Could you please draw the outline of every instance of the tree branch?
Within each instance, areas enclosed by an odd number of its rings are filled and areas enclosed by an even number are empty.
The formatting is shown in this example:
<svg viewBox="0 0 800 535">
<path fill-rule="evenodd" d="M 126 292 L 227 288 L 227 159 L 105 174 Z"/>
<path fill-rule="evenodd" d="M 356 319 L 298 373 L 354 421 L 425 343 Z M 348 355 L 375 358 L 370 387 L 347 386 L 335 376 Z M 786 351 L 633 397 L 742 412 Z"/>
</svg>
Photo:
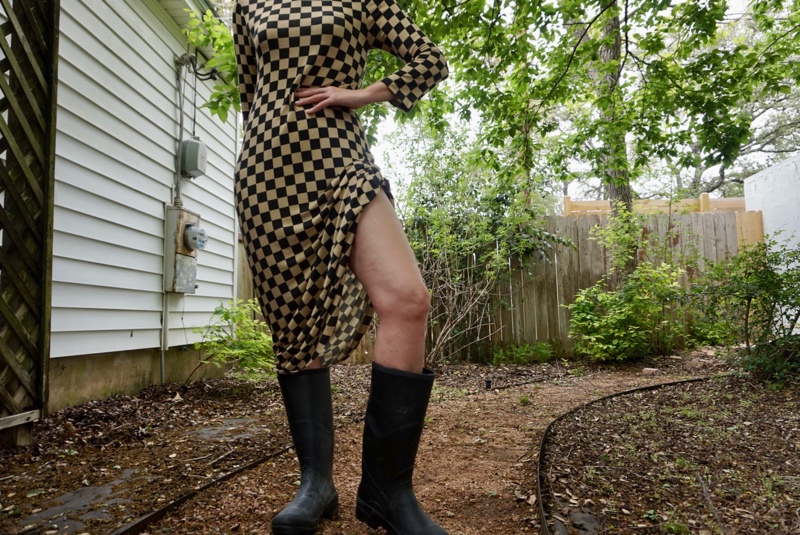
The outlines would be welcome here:
<svg viewBox="0 0 800 535">
<path fill-rule="evenodd" d="M 760 60 L 763 56 L 772 46 L 776 44 L 790 34 L 800 29 L 800 24 L 796 24 L 798 25 L 793 26 L 779 36 L 774 39 L 771 43 L 764 48 L 759 55 L 758 59 Z"/>
<path fill-rule="evenodd" d="M 557 79 L 547 95 L 539 104 L 536 109 L 537 114 L 540 111 L 545 102 L 549 100 L 568 72 L 575 57 L 578 48 L 587 34 L 592 25 L 609 9 L 616 4 L 617 0 L 613 0 L 602 8 L 600 12 L 594 17 L 588 23 L 572 48 L 567 64 L 562 72 Z"/>
</svg>

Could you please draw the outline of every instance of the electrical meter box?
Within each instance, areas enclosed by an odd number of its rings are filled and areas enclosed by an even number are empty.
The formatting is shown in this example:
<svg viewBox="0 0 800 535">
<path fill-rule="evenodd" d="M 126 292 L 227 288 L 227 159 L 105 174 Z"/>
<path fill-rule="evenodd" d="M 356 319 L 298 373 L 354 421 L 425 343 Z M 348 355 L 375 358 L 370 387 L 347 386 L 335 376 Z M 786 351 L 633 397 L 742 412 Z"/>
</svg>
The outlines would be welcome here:
<svg viewBox="0 0 800 535">
<path fill-rule="evenodd" d="M 191 178 L 196 178 L 205 175 L 207 167 L 207 159 L 208 153 L 206 145 L 197 137 L 193 137 L 190 139 L 186 139 L 181 142 L 181 172 L 184 177 Z"/>
<path fill-rule="evenodd" d="M 200 226 L 200 216 L 182 208 L 168 206 L 166 215 L 167 223 L 167 235 L 165 239 L 166 248 L 165 253 L 166 259 L 165 292 L 194 294 L 197 286 L 197 251 L 205 248 L 207 240 L 206 233 Z"/>
</svg>

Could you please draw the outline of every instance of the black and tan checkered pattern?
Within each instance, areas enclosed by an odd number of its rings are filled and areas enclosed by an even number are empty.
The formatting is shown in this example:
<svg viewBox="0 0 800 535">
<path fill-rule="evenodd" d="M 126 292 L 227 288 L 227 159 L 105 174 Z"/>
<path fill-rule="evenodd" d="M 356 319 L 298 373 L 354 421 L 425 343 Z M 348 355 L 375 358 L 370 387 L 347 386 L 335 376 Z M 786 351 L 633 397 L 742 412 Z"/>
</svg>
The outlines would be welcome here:
<svg viewBox="0 0 800 535">
<path fill-rule="evenodd" d="M 234 37 L 238 64 L 244 126 L 243 146 L 236 172 L 235 191 L 239 216 L 249 261 L 264 311 L 272 329 L 278 369 L 282 374 L 298 371 L 319 357 L 325 367 L 349 357 L 368 327 L 374 313 L 364 290 L 347 265 L 360 211 L 383 189 L 392 196 L 370 153 L 356 112 L 350 109 L 329 108 L 310 116 L 294 104 L 296 88 L 334 85 L 354 89 L 362 84 L 368 49 L 381 48 L 403 59 L 405 66 L 382 81 L 397 97 L 391 103 L 406 111 L 448 73 L 443 55 L 392 0 L 238 0 L 234 16 Z"/>
</svg>

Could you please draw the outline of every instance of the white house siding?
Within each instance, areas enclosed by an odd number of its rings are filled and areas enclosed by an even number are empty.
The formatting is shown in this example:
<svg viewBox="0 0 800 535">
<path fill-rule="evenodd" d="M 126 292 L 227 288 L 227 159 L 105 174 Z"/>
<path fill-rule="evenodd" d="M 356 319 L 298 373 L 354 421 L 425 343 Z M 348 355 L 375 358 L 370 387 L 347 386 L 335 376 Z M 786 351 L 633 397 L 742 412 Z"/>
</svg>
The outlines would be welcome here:
<svg viewBox="0 0 800 535">
<path fill-rule="evenodd" d="M 778 236 L 778 241 L 786 241 L 794 247 L 800 246 L 800 156 L 794 156 L 776 164 L 746 179 L 744 183 L 746 207 L 747 211 L 756 210 L 762 211 L 764 233 L 772 236 L 779 231 L 783 232 Z"/>
<path fill-rule="evenodd" d="M 178 97 L 174 59 L 188 50 L 178 25 L 158 0 L 62 0 L 55 203 L 51 357 L 58 357 L 161 347 L 162 343 L 164 219 L 165 206 L 171 203 L 179 126 Z M 234 295 L 235 221 L 233 208 L 232 179 L 236 146 L 234 118 L 225 125 L 202 109 L 198 110 L 196 133 L 209 147 L 207 176 L 182 183 L 184 208 L 199 214 L 209 237 L 208 247 L 198 255 L 198 287 L 196 295 L 168 294 L 168 346 L 188 344 L 200 339 L 191 328 L 206 325 L 214 308 Z M 191 82 L 187 88 L 186 137 L 192 132 Z M 198 82 L 198 106 L 210 93 L 210 87 Z"/>
</svg>

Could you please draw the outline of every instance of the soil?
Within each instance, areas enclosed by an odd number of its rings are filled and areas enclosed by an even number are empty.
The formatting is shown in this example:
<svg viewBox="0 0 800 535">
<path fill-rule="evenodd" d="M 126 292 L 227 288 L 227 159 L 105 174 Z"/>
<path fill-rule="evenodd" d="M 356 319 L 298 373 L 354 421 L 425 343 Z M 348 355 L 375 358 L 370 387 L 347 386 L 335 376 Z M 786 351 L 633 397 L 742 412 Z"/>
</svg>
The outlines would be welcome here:
<svg viewBox="0 0 800 535">
<path fill-rule="evenodd" d="M 202 491 L 146 528 L 149 534 L 269 533 L 269 519 L 291 499 L 299 478 L 276 380 L 254 385 L 225 379 L 201 383 L 152 387 L 133 397 L 121 396 L 66 409 L 35 424 L 33 447 L 0 450 L 0 533 L 102 534 L 115 532 L 193 490 L 258 460 L 262 462 Z M 800 391 L 795 384 L 778 391 L 736 376 L 618 397 L 602 405 L 594 404 L 560 421 L 548 442 L 544 461 L 549 520 L 562 523 L 563 533 L 800 533 L 800 483 L 798 479 Z M 415 491 L 425 510 L 452 534 L 531 533 L 541 530 L 535 493 L 539 442 L 552 419 L 589 401 L 630 388 L 722 373 L 728 366 L 710 353 L 667 358 L 617 369 L 555 364 L 489 367 L 456 365 L 439 368 L 415 471 Z M 339 520 L 323 522 L 322 534 L 365 534 L 371 531 L 354 518 L 355 494 L 360 474 L 360 441 L 370 373 L 367 365 L 333 367 L 332 375 L 336 432 L 335 481 L 342 501 Z"/>
<path fill-rule="evenodd" d="M 611 398 L 577 410 L 554 425 L 541 466 L 547 492 L 543 497 L 553 533 L 587 534 L 604 533 L 694 533 L 711 535 L 717 533 L 800 534 L 800 388 L 796 386 L 778 389 L 733 375 L 702 382 L 680 385 Z"/>
</svg>

